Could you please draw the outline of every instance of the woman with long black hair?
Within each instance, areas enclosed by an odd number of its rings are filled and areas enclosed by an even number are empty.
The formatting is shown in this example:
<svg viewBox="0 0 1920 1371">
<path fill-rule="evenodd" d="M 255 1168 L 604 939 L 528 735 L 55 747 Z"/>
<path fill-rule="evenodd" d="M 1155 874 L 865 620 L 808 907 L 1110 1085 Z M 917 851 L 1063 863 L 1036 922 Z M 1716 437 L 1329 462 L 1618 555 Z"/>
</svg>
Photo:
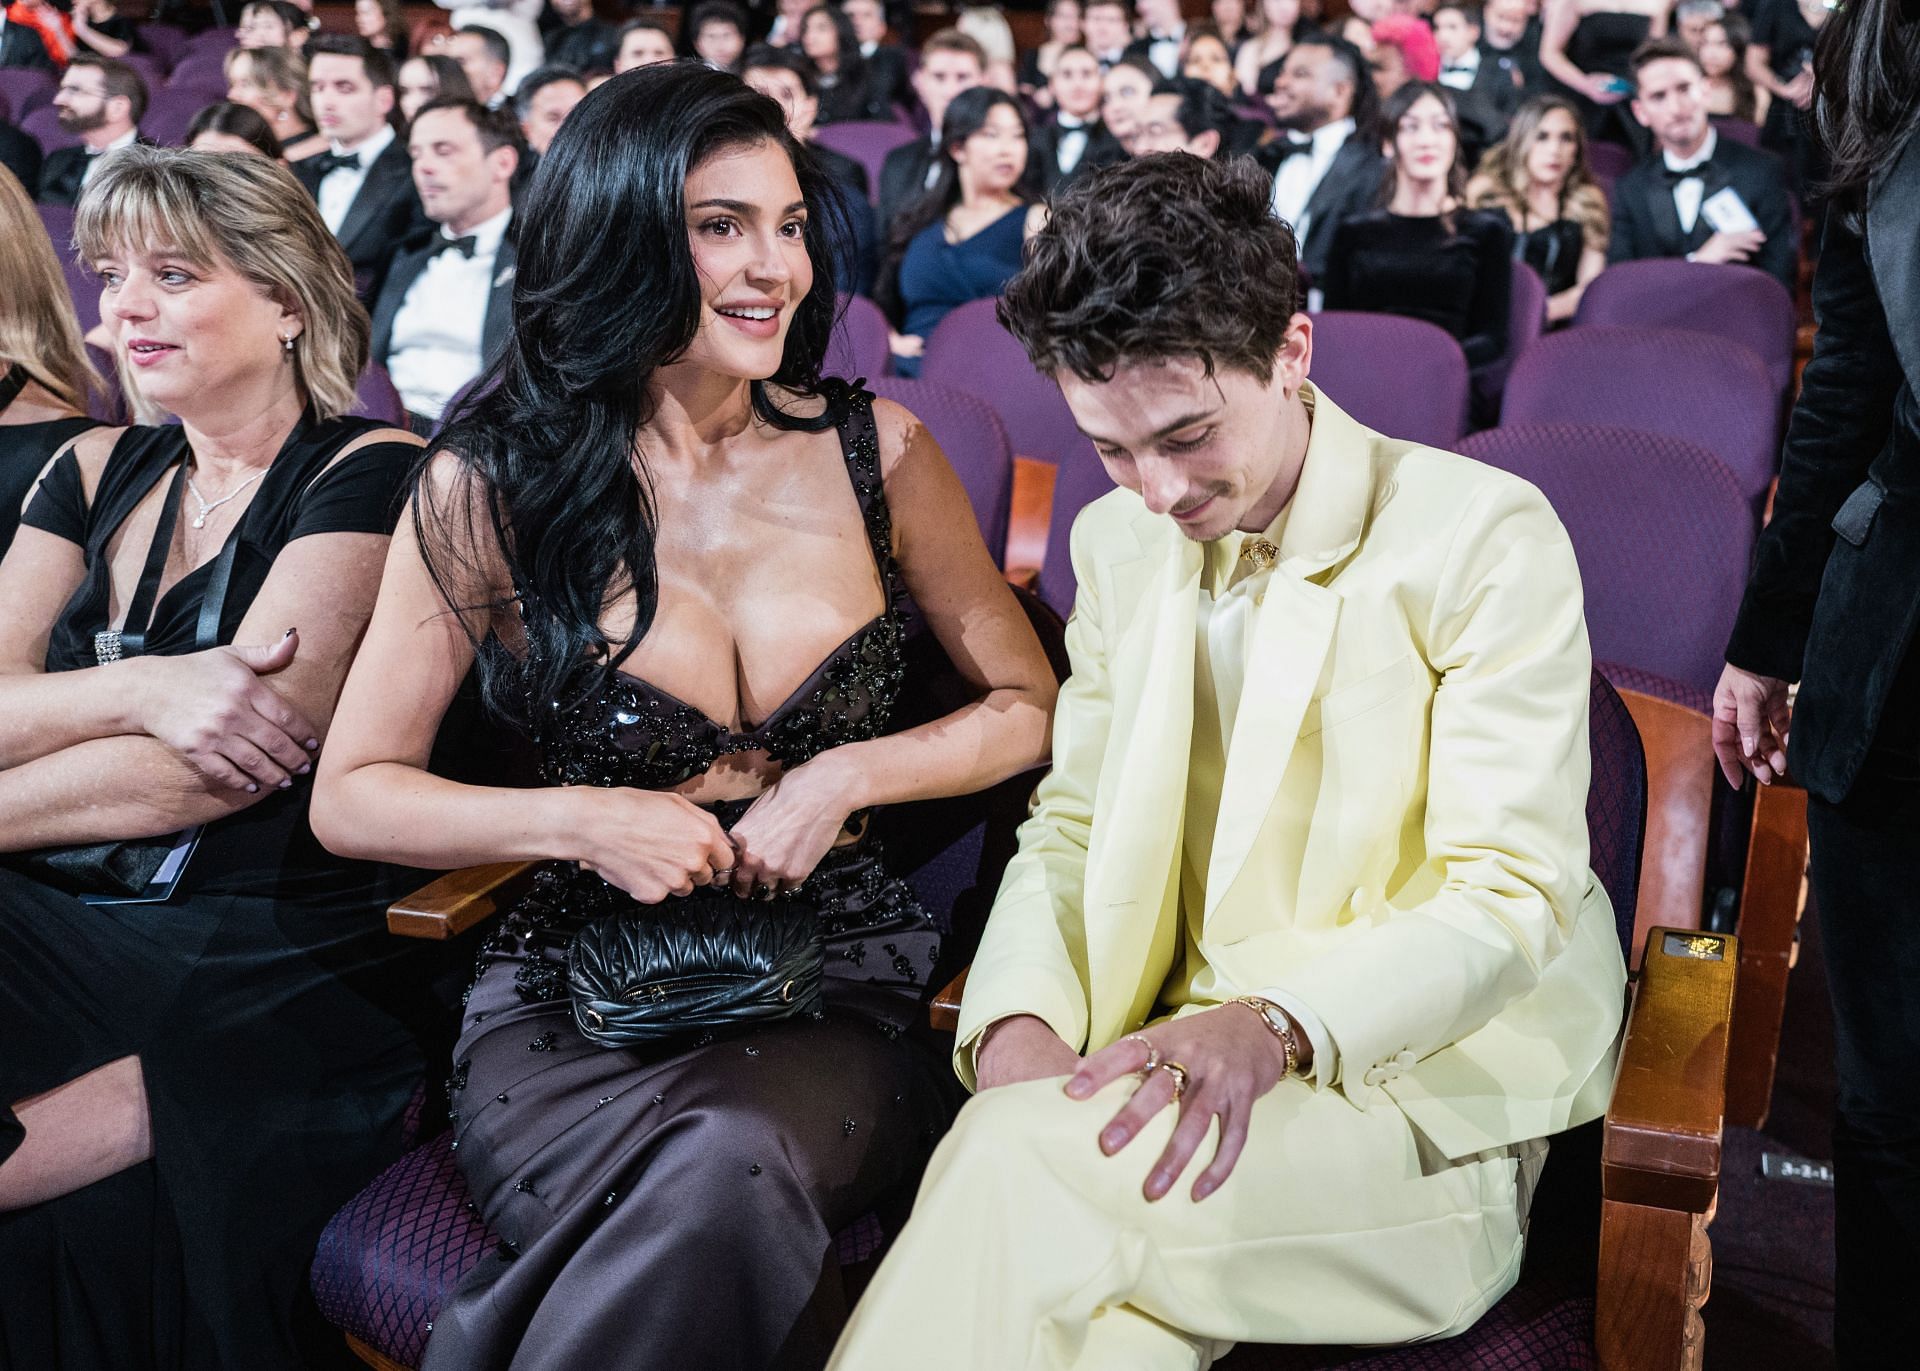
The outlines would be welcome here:
<svg viewBox="0 0 1920 1371">
<path fill-rule="evenodd" d="M 601 86 L 574 110 L 542 160 L 521 215 L 510 343 L 428 454 L 318 779 L 315 828 L 337 852 L 385 852 L 434 869 L 514 859 L 542 861 L 532 892 L 509 911 L 483 949 L 453 1067 L 457 1157 L 482 1215 L 504 1240 L 436 1317 L 426 1368 L 785 1368 L 823 1365 L 844 1314 L 833 1234 L 916 1177 L 951 1108 L 945 1060 L 916 1041 L 940 940 L 929 914 L 886 868 L 867 821 L 874 806 L 979 790 L 1046 756 L 1053 681 L 1037 640 L 980 542 L 956 476 L 911 414 L 820 373 L 835 310 L 829 185 L 775 103 L 732 76 L 688 63 L 648 67 Z M 826 1012 L 721 1034 L 662 1030 L 648 1046 L 603 1046 L 585 1034 L 568 958 L 609 924 L 643 941 L 660 924 L 705 918 L 812 936 Z M 542 787 L 455 785 L 426 771 L 437 721 L 476 658 L 487 698 L 538 751 Z M 926 726 L 887 732 L 902 682 L 903 611 L 909 596 L 977 697 Z"/>
<path fill-rule="evenodd" d="M 1021 266 L 1024 242 L 1044 221 L 1045 209 L 1035 195 L 1026 118 L 1016 97 L 992 87 L 980 86 L 962 92 L 949 104 L 942 125 L 938 176 L 930 188 L 894 218 L 876 280 L 875 298 L 892 321 L 891 345 L 896 373 L 917 377 L 926 338 L 949 311 L 971 300 L 996 297 Z"/>
<path fill-rule="evenodd" d="M 1903 0 L 1855 0 L 1826 22 L 1815 56 L 1814 128 L 1832 172 L 1813 298 L 1819 329 L 1790 424 L 1772 520 L 1764 532 L 1714 702 L 1714 742 L 1727 781 L 1772 783 L 1788 770 L 1809 793 L 1811 868 L 1835 1022 L 1838 1105 L 1834 1139 L 1837 1213 L 1836 1352 L 1843 1368 L 1911 1366 L 1920 1317 L 1912 1292 L 1920 1276 L 1920 930 L 1920 655 L 1913 646 L 1920 599 L 1920 261 L 1920 20 Z M 1799 690 L 1789 733 L 1788 684 L 1798 679 Z"/>
</svg>

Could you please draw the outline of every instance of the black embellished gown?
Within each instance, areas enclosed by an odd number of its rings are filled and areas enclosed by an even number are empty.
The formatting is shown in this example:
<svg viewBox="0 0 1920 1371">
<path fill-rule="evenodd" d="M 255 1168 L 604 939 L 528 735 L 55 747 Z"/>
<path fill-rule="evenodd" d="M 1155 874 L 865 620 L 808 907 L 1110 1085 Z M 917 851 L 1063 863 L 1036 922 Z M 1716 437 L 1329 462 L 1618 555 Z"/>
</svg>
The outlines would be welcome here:
<svg viewBox="0 0 1920 1371">
<path fill-rule="evenodd" d="M 388 934 L 384 907 L 425 879 L 421 873 L 334 857 L 320 846 L 307 823 L 311 777 L 207 827 L 171 898 L 160 903 L 93 906 L 22 871 L 18 859 L 0 855 L 0 1160 L 20 1145 L 25 1131 L 9 1106 L 129 1054 L 142 1061 L 155 1153 L 151 1160 L 47 1203 L 0 1215 L 0 1371 L 267 1371 L 338 1363 L 344 1342 L 321 1321 L 306 1288 L 314 1246 L 325 1221 L 401 1151 L 403 1115 L 431 1060 L 444 1051 L 447 994 L 432 995 L 435 976 L 458 983 L 446 947 Z M 238 544 L 217 638 L 229 644 L 282 548 L 307 535 L 390 532 L 418 448 L 377 442 L 335 462 L 343 447 L 381 424 L 349 418 L 300 425 L 268 471 L 233 535 Z M 144 496 L 175 471 L 189 450 L 184 429 L 134 427 L 118 440 L 89 503 L 71 455 L 53 465 L 22 522 L 78 544 L 89 570 L 50 634 L 48 672 L 95 666 L 93 634 L 114 624 L 106 546 Z M 158 599 L 147 641 L 151 654 L 192 652 L 211 567 L 201 566 Z"/>
<path fill-rule="evenodd" d="M 824 1366 L 845 1316 L 833 1235 L 889 1198 L 907 1198 L 956 1101 L 944 1055 L 917 1038 L 942 934 L 908 887 L 889 872 L 869 823 L 860 842 L 837 849 L 776 910 L 822 920 L 827 948 L 825 1016 L 644 1049 L 603 1049 L 575 1030 L 563 967 L 571 934 L 597 915 L 644 910 L 596 876 L 559 862 L 540 869 L 533 892 L 503 918 L 481 955 L 450 1080 L 458 1162 L 481 1214 L 504 1241 L 462 1284 L 436 1319 L 422 1370 L 763 1371 Z M 759 726 L 735 733 L 658 688 L 627 674 L 605 673 L 576 705 L 535 708 L 533 731 L 547 783 L 668 789 L 696 777 L 726 755 L 760 750 L 785 767 L 885 732 L 903 679 L 903 601 L 868 394 L 831 380 L 824 387 L 886 599 L 881 612 L 847 639 Z M 714 807 L 729 827 L 748 805 Z"/>
</svg>

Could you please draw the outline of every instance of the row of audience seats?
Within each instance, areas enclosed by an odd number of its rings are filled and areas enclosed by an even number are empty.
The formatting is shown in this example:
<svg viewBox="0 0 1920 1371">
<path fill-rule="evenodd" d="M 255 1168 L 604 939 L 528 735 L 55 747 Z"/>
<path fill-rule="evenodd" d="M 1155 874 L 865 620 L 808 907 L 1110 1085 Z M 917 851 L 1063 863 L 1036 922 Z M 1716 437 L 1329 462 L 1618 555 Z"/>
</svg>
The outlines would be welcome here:
<svg viewBox="0 0 1920 1371">
<path fill-rule="evenodd" d="M 147 24 L 140 31 L 148 51 L 131 52 L 118 59 L 134 69 L 145 82 L 150 96 L 149 108 L 140 122 L 143 135 L 158 143 L 170 145 L 182 143 L 191 120 L 204 106 L 225 99 L 228 83 L 224 69 L 226 54 L 237 44 L 232 29 L 214 29 L 192 37 L 169 25 Z M 37 141 L 44 153 L 80 143 L 79 137 L 59 128 L 51 102 L 57 84 L 52 76 L 36 69 L 0 69 L 0 118 L 8 119 Z"/>
</svg>

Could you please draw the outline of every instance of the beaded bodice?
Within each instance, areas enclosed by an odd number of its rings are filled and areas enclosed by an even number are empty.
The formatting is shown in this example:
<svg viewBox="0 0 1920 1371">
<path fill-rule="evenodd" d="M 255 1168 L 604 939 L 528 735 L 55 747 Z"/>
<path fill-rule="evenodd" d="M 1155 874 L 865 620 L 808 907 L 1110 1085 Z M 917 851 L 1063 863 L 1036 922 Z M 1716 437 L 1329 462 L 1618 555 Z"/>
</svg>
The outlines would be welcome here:
<svg viewBox="0 0 1920 1371">
<path fill-rule="evenodd" d="M 794 692 L 757 725 L 736 732 L 655 685 L 634 676 L 583 665 L 582 672 L 599 671 L 601 677 L 568 702 L 550 702 L 531 711 L 542 768 L 547 783 L 665 789 L 699 776 L 725 755 L 760 750 L 781 766 L 794 767 L 829 749 L 883 734 L 903 678 L 903 591 L 892 549 L 892 527 L 882 482 L 871 394 L 837 379 L 822 384 L 885 591 L 886 607 L 833 650 Z"/>
</svg>

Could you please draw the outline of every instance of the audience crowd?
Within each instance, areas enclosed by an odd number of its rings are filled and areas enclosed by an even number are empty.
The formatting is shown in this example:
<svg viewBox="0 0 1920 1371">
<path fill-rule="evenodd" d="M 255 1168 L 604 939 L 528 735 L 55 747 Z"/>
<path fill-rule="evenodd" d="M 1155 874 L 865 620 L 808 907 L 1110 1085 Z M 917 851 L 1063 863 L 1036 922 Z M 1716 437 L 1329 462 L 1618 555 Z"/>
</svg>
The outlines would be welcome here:
<svg viewBox="0 0 1920 1371">
<path fill-rule="evenodd" d="M 525 205 L 565 164 L 551 149 L 563 127 L 616 97 L 624 74 L 660 63 L 704 64 L 771 98 L 820 177 L 807 226 L 843 293 L 867 297 L 885 317 L 891 372 L 913 379 L 936 327 L 956 308 L 1002 295 L 1055 196 L 1099 169 L 1164 151 L 1257 167 L 1270 212 L 1296 235 L 1305 308 L 1408 316 L 1451 334 L 1477 383 L 1508 362 L 1516 273 L 1540 278 L 1548 329 L 1568 324 L 1607 265 L 1652 257 L 1750 265 L 1795 291 L 1824 172 L 1808 124 L 1820 0 L 1158 0 L 1054 0 L 1015 26 L 994 6 L 956 6 L 951 24 L 923 34 L 910 7 L 873 0 L 704 0 L 678 7 L 568 0 L 436 0 L 437 12 L 370 0 L 322 26 L 307 0 L 253 0 L 186 47 L 100 0 L 17 0 L 0 6 L 0 72 L 40 73 L 0 90 L 0 652 L 0 768 L 29 762 L 49 773 L 34 845 L 179 841 L 203 882 L 193 937 L 248 965 L 253 1003 L 222 1003 L 204 1037 L 152 1038 L 141 1074 L 79 1031 L 95 999 L 194 985 L 206 962 L 152 952 L 130 920 L 94 949 L 95 983 L 0 994 L 0 1028 L 44 1022 L 33 1073 L 3 1082 L 25 1096 L 77 1076 L 98 1086 L 83 1111 L 45 1114 L 56 1138 L 99 1131 L 101 1146 L 32 1160 L 39 1192 L 0 1189 L 0 1213 L 120 1173 L 129 1205 L 171 1184 L 208 1200 L 185 1242 L 259 1253 L 259 1269 L 167 1269 L 177 1299 L 258 1297 L 256 1324 L 202 1333 L 204 1365 L 278 1364 L 308 1315 L 295 1293 L 317 1225 L 392 1155 L 410 1087 L 458 1025 L 421 1028 L 400 990 L 442 970 L 431 956 L 367 935 L 427 848 L 366 838 L 367 861 L 331 856 L 307 827 L 310 760 L 341 697 L 417 449 L 503 375 L 509 388 L 557 385 L 568 364 L 510 340 Z M 149 641 L 138 700 L 61 696 L 42 674 L 110 661 L 120 649 L 84 625 L 110 600 Z M 45 946 L 81 936 L 54 878 L 0 867 L 0 898 L 46 914 Z M 398 393 L 392 426 L 347 417 L 370 366 Z M 190 446 L 200 473 L 178 551 L 165 481 Z M 61 771 L 122 776 L 161 799 L 83 800 Z M 195 1053 L 232 1064 L 233 1098 L 181 1088 Z M 76 315 L 62 258 L 98 265 L 103 295 Z M 297 896 L 268 912 L 252 878 L 277 859 Z M 276 1051 L 334 1092 L 308 1117 Z M 458 550 L 500 512 L 462 508 L 440 536 Z M 202 756 L 214 712 L 247 720 L 237 747 Z M 278 1143 L 318 1126 L 338 1148 L 293 1157 Z M 486 1079 L 502 1104 L 518 1090 L 519 1052 Z M 171 1148 L 228 1179 L 153 1170 Z M 580 260 L 552 283 L 553 298 L 588 298 Z M 164 1262 L 143 1230 L 117 1269 Z M 488 413 L 534 424 L 535 409 L 499 398 Z M 519 580 L 488 587 L 490 613 L 522 593 Z M 277 708 L 259 681 L 279 673 L 294 704 Z M 219 289 L 191 298 L 176 285 L 195 272 Z M 106 412 L 157 421 L 109 431 Z M 216 156 L 169 162 L 168 146 Z"/>
</svg>

